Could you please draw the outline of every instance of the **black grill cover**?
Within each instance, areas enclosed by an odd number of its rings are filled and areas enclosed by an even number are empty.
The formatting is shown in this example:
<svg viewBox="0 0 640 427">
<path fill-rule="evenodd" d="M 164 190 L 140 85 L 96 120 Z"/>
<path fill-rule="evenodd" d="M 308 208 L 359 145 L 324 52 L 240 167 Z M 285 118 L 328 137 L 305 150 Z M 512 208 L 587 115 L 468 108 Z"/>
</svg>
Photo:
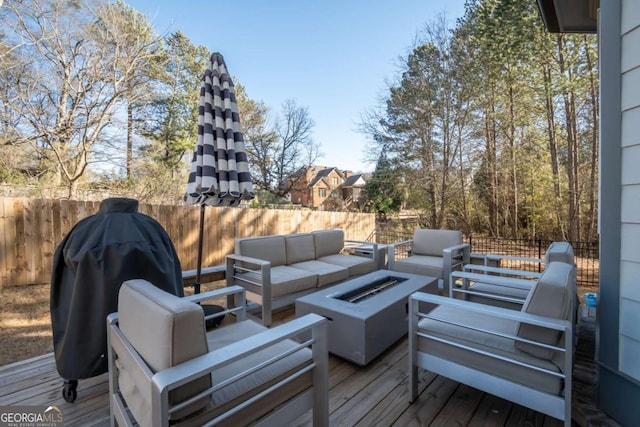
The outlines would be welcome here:
<svg viewBox="0 0 640 427">
<path fill-rule="evenodd" d="M 183 290 L 180 261 L 169 237 L 160 224 L 151 217 L 138 212 L 138 201 L 131 199 L 116 198 L 103 200 L 99 212 L 78 222 L 55 250 L 52 274 L 50 305 L 56 366 L 59 373 L 63 379 L 81 379 L 96 376 L 107 371 L 106 315 L 117 310 L 117 298 L 121 283 L 129 279 L 141 278 L 174 295 L 183 296 Z"/>
</svg>

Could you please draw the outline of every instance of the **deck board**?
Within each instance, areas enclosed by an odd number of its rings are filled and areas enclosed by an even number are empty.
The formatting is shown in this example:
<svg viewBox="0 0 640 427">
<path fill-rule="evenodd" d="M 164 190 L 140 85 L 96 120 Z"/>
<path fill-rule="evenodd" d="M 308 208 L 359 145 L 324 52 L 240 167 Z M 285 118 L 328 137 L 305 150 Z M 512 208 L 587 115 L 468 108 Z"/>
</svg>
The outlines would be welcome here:
<svg viewBox="0 0 640 427">
<path fill-rule="evenodd" d="M 563 424 L 555 419 L 429 372 L 420 370 L 419 397 L 413 404 L 409 403 L 407 367 L 407 341 L 406 336 L 364 368 L 334 356 L 329 359 L 330 420 L 331 426 L 447 426 L 451 425 L 476 426 L 559 426 Z M 72 405 L 64 400 L 61 394 L 63 381 L 57 374 L 53 353 L 0 367 L 0 405 L 56 405 L 63 411 L 65 426 L 109 426 L 108 379 L 106 374 L 78 382 L 78 399 Z M 576 363 L 574 377 L 574 425 L 618 425 L 595 408 L 595 365 L 593 361 L 594 327 L 581 327 L 581 335 L 576 352 Z M 293 318 L 293 311 L 282 311 L 274 317 L 276 324 Z M 311 424 L 311 413 L 298 418 L 294 425 L 307 426 Z"/>
</svg>

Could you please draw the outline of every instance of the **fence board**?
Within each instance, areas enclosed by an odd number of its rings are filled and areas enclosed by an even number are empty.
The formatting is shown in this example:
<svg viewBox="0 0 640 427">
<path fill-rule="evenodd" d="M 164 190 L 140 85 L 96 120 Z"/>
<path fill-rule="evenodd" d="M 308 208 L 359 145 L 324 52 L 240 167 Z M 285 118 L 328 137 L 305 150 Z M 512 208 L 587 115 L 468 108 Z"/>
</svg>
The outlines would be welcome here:
<svg viewBox="0 0 640 427">
<path fill-rule="evenodd" d="M 18 271 L 18 264 L 19 248 L 17 245 L 18 234 L 15 214 L 14 199 L 4 200 L 5 212 L 5 231 L 4 238 L 6 239 L 5 244 L 6 253 L 5 256 L 8 278 L 15 278 Z"/>
<path fill-rule="evenodd" d="M 8 242 L 9 240 L 3 237 L 0 241 L 0 283 L 7 283 L 8 277 L 9 277 L 7 259 L 9 252 Z M 8 218 L 5 212 L 5 206 L 6 200 L 0 200 L 0 236 L 7 236 L 9 226 L 8 223 Z"/>
<path fill-rule="evenodd" d="M 0 199 L 0 287 L 36 283 L 49 283 L 55 249 L 78 221 L 96 213 L 99 208 L 99 202 L 33 199 L 4 197 Z M 375 230 L 375 216 L 371 214 L 290 210 L 273 210 L 221 207 L 205 207 L 203 266 L 223 264 L 225 255 L 234 251 L 234 239 L 240 237 L 313 231 L 318 229 L 339 228 L 344 229 L 346 238 L 363 240 Z M 200 206 L 173 206 L 141 204 L 139 210 L 157 220 L 166 230 L 173 242 L 184 270 L 195 269 L 196 265 Z"/>
</svg>

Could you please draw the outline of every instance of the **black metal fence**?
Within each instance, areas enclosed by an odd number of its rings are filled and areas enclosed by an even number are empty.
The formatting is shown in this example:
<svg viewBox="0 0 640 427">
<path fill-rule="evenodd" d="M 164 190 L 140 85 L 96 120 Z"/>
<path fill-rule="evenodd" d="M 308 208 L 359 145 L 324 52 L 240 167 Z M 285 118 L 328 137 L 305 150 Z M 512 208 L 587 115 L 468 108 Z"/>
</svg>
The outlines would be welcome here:
<svg viewBox="0 0 640 427">
<path fill-rule="evenodd" d="M 487 253 L 532 258 L 543 258 L 547 248 L 553 240 L 541 239 L 509 239 L 470 235 L 465 237 L 471 248 L 471 253 L 483 254 Z M 597 288 L 599 283 L 599 242 L 570 242 L 573 248 L 578 269 L 578 287 Z M 399 232 L 376 229 L 375 239 L 378 243 L 387 244 L 412 239 L 412 232 Z M 537 269 L 540 265 L 521 261 L 510 261 L 507 267 L 525 270 Z"/>
</svg>

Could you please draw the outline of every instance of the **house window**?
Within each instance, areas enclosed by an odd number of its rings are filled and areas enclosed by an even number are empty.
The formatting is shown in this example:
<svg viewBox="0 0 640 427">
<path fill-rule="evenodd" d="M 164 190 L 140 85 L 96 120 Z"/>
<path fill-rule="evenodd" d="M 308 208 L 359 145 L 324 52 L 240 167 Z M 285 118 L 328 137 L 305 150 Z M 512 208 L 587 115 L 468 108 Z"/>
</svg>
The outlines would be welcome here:
<svg viewBox="0 0 640 427">
<path fill-rule="evenodd" d="M 319 197 L 324 198 L 326 197 L 326 189 L 324 188 L 319 188 Z"/>
<path fill-rule="evenodd" d="M 332 177 L 332 184 L 333 186 L 337 186 L 338 184 L 338 178 L 336 177 Z"/>
<path fill-rule="evenodd" d="M 334 198 L 338 198 L 338 191 L 334 190 L 331 193 L 331 197 Z"/>
</svg>

